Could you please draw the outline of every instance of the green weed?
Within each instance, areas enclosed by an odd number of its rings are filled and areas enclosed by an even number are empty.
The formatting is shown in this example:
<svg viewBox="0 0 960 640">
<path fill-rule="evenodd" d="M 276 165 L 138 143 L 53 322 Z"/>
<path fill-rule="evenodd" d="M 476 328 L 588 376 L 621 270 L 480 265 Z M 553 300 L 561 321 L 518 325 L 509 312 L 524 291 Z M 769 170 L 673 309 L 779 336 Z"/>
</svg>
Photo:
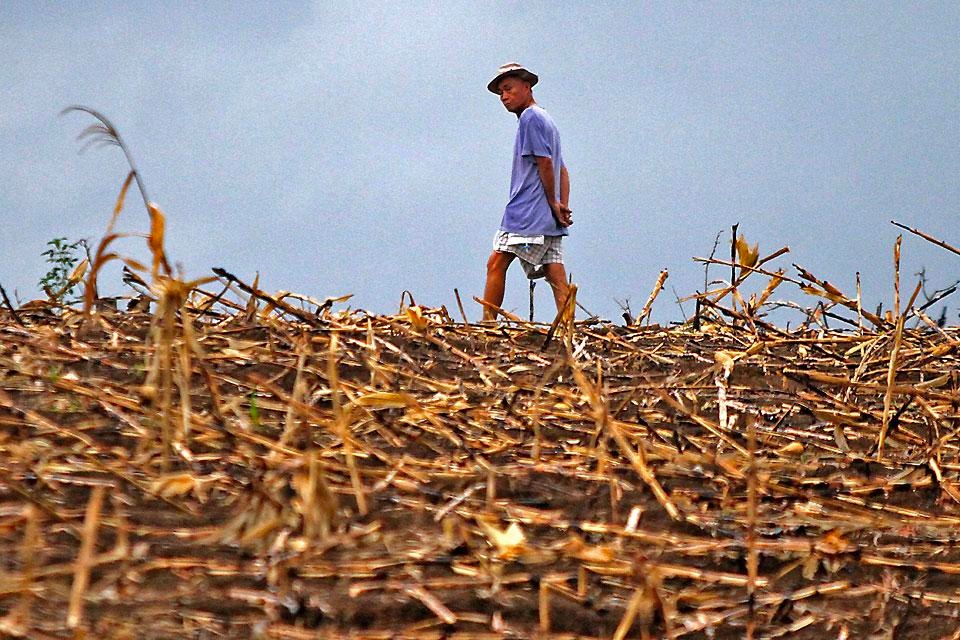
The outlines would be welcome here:
<svg viewBox="0 0 960 640">
<path fill-rule="evenodd" d="M 70 277 L 80 260 L 80 252 L 85 246 L 85 240 L 71 242 L 65 237 L 57 237 L 47 242 L 48 249 L 42 253 L 49 268 L 47 272 L 38 283 L 39 288 L 52 298 L 58 301 L 62 300 L 74 290 L 79 282 Z"/>
</svg>

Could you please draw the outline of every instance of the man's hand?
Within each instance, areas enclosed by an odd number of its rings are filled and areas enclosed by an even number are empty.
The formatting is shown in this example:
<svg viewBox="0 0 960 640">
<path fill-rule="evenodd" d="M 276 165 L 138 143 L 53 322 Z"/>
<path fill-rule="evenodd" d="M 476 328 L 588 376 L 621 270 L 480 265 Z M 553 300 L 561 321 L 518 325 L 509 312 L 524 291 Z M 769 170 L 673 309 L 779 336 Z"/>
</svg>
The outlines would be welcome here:
<svg viewBox="0 0 960 640">
<path fill-rule="evenodd" d="M 568 227 L 573 224 L 572 215 L 572 211 L 568 206 L 563 204 L 558 201 L 556 201 L 549 204 L 554 217 L 559 225 L 562 227 Z"/>
</svg>

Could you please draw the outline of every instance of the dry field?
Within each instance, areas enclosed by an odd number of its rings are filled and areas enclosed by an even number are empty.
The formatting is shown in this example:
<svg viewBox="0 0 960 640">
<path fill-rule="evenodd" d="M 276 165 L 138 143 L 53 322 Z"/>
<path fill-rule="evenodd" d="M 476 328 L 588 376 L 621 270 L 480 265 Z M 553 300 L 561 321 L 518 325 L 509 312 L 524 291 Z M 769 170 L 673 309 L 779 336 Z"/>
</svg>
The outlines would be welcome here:
<svg viewBox="0 0 960 640">
<path fill-rule="evenodd" d="M 3 315 L 0 338 L 0 631 L 16 638 L 423 638 L 567 637 L 626 638 L 960 638 L 960 476 L 956 329 L 894 325 L 849 331 L 779 330 L 704 316 L 699 329 L 559 322 L 545 347 L 549 326 L 519 322 L 482 327 L 452 321 L 445 310 L 411 306 L 392 317 L 298 305 L 222 276 L 226 295 L 195 289 L 171 307 L 161 291 L 151 310 L 80 312 L 38 305 Z"/>
<path fill-rule="evenodd" d="M 174 275 L 164 250 L 164 216 L 148 197 L 124 144 L 106 117 L 77 107 L 98 120 L 82 136 L 122 147 L 132 166 L 103 239 L 66 285 L 82 284 L 83 304 L 61 306 L 57 296 L 15 308 L 4 291 L 0 315 L 0 636 L 37 639 L 275 638 L 635 638 L 960 639 L 960 330 L 941 327 L 923 312 L 957 287 L 918 302 L 919 285 L 901 306 L 897 241 L 893 308 L 882 316 L 797 265 L 796 279 L 765 267 L 789 249 L 761 257 L 741 239 L 731 247 L 731 261 L 705 260 L 729 272 L 728 282 L 706 281 L 691 321 L 667 329 L 646 324 L 665 271 L 640 314 L 625 325 L 574 320 L 575 293 L 551 326 L 509 319 L 496 326 L 454 321 L 446 309 L 403 304 L 396 316 L 375 316 L 285 292 L 271 294 L 222 270 L 194 282 Z M 149 265 L 118 254 L 114 226 L 134 179 L 150 215 Z M 785 283 L 820 301 L 803 322 L 789 332 L 768 322 L 772 296 Z M 120 312 L 98 296 L 97 279 L 105 263 L 122 260 L 142 297 Z M 745 280 L 763 280 L 749 296 Z"/>
</svg>

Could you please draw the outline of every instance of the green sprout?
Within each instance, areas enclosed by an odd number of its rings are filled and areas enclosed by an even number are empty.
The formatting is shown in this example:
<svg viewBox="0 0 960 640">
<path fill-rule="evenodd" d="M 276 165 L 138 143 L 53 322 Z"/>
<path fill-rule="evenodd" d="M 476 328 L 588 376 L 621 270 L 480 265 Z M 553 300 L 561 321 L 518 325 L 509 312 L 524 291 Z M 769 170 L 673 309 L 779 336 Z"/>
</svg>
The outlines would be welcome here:
<svg viewBox="0 0 960 640">
<path fill-rule="evenodd" d="M 70 243 L 66 237 L 57 237 L 47 242 L 48 249 L 42 253 L 49 268 L 47 272 L 38 283 L 39 288 L 45 292 L 53 299 L 60 301 L 70 294 L 76 287 L 78 283 L 71 283 L 70 274 L 79 261 L 78 250 L 84 246 L 84 240 L 80 240 Z"/>
</svg>

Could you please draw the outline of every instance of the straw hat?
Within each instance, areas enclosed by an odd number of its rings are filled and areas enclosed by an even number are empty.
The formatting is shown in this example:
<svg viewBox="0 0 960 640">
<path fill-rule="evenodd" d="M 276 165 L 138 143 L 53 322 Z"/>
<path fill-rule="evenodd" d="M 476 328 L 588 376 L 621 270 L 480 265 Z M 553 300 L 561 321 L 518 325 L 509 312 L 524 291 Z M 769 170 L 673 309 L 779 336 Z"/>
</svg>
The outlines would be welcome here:
<svg viewBox="0 0 960 640">
<path fill-rule="evenodd" d="M 529 83 L 531 87 L 537 84 L 538 80 L 538 76 L 516 62 L 509 62 L 500 66 L 496 73 L 495 77 L 488 83 L 487 87 L 490 92 L 498 95 L 498 83 L 504 77 L 510 75 L 514 75 Z"/>
</svg>

